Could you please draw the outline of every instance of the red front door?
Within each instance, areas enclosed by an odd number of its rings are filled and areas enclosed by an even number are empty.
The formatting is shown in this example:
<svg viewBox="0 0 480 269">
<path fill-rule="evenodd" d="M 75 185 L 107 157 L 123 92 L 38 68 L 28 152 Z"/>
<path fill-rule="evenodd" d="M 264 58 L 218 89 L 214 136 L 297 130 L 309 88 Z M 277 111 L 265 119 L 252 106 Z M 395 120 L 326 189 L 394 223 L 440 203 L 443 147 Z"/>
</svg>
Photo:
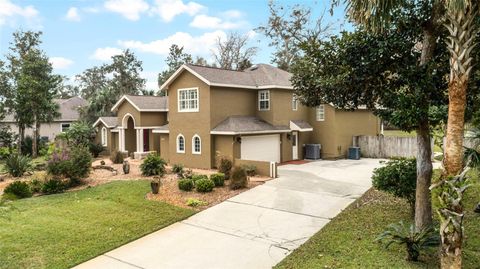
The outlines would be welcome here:
<svg viewBox="0 0 480 269">
<path fill-rule="evenodd" d="M 143 140 L 144 146 L 143 144 L 144 150 L 144 152 L 148 152 L 150 147 L 149 146 L 149 130 L 147 129 L 143 129 Z"/>
</svg>

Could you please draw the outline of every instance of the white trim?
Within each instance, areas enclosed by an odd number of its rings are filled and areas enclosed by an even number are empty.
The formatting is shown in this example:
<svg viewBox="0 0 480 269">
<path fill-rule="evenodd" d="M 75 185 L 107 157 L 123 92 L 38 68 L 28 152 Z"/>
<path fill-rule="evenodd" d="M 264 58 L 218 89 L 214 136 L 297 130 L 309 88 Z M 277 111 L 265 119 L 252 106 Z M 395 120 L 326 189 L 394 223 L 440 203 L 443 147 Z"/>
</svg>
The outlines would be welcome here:
<svg viewBox="0 0 480 269">
<path fill-rule="evenodd" d="M 174 80 L 179 76 L 182 71 L 187 70 L 199 79 L 208 85 L 211 85 L 209 81 L 197 73 L 186 65 L 183 65 L 177 69 L 169 78 L 165 83 L 161 85 L 160 90 L 168 89 L 168 87 L 171 83 Z"/>
<path fill-rule="evenodd" d="M 223 131 L 211 131 L 210 134 L 215 135 L 230 135 L 249 134 L 271 134 L 284 133 L 288 133 L 292 130 L 268 130 L 266 131 L 243 131 L 239 132 Z"/>
<path fill-rule="evenodd" d="M 142 126 L 138 127 L 135 127 L 135 129 L 150 129 L 161 128 L 164 126 Z"/>
<path fill-rule="evenodd" d="M 68 127 L 69 129 L 72 123 L 70 122 L 60 122 L 60 132 L 62 133 L 66 132 L 63 130 L 63 125 L 66 124 L 70 125 Z"/>
<path fill-rule="evenodd" d="M 116 126 L 110 126 L 104 121 L 100 118 L 93 124 L 93 127 L 97 127 L 95 126 L 99 124 L 97 123 L 101 123 L 100 122 L 104 124 L 102 125 L 106 125 L 104 126 L 108 128 L 113 128 Z"/>
<path fill-rule="evenodd" d="M 311 128 L 301 128 L 296 124 L 292 121 L 290 121 L 290 126 L 289 124 L 290 129 L 294 131 L 305 132 L 313 131 L 313 127 Z"/>
<path fill-rule="evenodd" d="M 259 90 L 257 96 L 258 106 L 258 110 L 261 111 L 269 111 L 271 106 L 271 95 L 270 90 Z M 268 102 L 268 108 L 261 108 L 261 104 L 262 100 L 264 102 Z M 260 99 L 262 93 L 267 94 L 265 95 L 269 97 L 268 98 L 263 100 Z"/>
<path fill-rule="evenodd" d="M 168 112 L 168 108 L 166 109 L 140 109 L 133 101 L 129 99 L 127 95 L 123 95 L 120 99 L 120 100 L 115 103 L 111 110 L 112 112 L 116 111 L 123 101 L 128 101 L 137 111 L 142 112 Z"/>
<path fill-rule="evenodd" d="M 202 144 L 200 136 L 197 134 L 195 134 L 192 138 L 192 154 L 201 155 L 201 152 Z M 198 152 L 195 151 L 195 138 L 198 138 L 200 143 L 200 151 Z"/>
<path fill-rule="evenodd" d="M 315 108 L 315 117 L 316 121 L 325 121 L 325 105 L 323 104 L 320 105 Z M 323 117 L 321 118 L 318 117 L 319 110 L 322 110 L 322 113 Z"/>
<path fill-rule="evenodd" d="M 292 96 L 292 100 L 291 104 L 292 108 L 292 111 L 297 111 L 298 109 L 298 99 L 296 95 L 294 93 Z"/>
<path fill-rule="evenodd" d="M 152 133 L 166 134 L 164 133 L 168 134 L 169 132 L 169 130 L 154 130 L 156 129 L 152 130 Z"/>
<path fill-rule="evenodd" d="M 179 153 L 185 153 L 186 143 L 184 135 L 180 134 L 178 136 L 177 134 L 176 141 L 176 152 Z M 179 137 L 182 137 L 183 139 L 183 150 L 179 150 L 179 145 L 178 140 L 179 142 Z"/>
<path fill-rule="evenodd" d="M 106 127 L 102 127 L 101 132 L 101 142 L 102 146 L 107 146 L 108 144 L 108 134 L 107 129 Z"/>
<path fill-rule="evenodd" d="M 114 129 L 110 130 L 110 132 L 118 133 L 119 131 L 119 129 Z"/>
<path fill-rule="evenodd" d="M 199 88 L 197 87 L 192 87 L 190 88 L 183 88 L 177 89 L 177 112 L 181 113 L 188 112 L 199 112 L 200 100 L 199 92 Z M 187 91 L 187 93 L 192 90 L 194 90 L 196 91 L 197 103 L 197 108 L 193 109 L 185 109 L 181 110 L 180 103 L 180 92 L 183 91 Z M 188 100 L 190 100 L 189 98 Z"/>
<path fill-rule="evenodd" d="M 125 119 L 127 116 L 131 117 L 134 123 L 134 128 L 136 128 L 136 122 L 134 116 L 129 113 L 127 113 L 123 116 L 122 121 L 122 125 L 121 125 L 123 129 L 129 128 L 128 127 L 128 118 L 126 123 L 125 121 Z"/>
</svg>

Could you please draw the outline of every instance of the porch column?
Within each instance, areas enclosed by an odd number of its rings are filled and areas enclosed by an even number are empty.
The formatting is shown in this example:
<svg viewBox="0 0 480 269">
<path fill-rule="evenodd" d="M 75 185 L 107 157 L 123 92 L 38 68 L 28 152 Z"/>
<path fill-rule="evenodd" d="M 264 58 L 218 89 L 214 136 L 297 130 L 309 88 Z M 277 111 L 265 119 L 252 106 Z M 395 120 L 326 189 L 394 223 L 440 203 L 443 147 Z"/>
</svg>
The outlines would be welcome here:
<svg viewBox="0 0 480 269">
<path fill-rule="evenodd" d="M 143 129 L 136 129 L 136 134 L 137 148 L 137 152 L 141 153 L 144 152 L 143 143 Z"/>
<path fill-rule="evenodd" d="M 120 152 L 124 152 L 125 150 L 125 128 L 124 130 L 123 128 L 119 130 L 119 150 Z"/>
</svg>

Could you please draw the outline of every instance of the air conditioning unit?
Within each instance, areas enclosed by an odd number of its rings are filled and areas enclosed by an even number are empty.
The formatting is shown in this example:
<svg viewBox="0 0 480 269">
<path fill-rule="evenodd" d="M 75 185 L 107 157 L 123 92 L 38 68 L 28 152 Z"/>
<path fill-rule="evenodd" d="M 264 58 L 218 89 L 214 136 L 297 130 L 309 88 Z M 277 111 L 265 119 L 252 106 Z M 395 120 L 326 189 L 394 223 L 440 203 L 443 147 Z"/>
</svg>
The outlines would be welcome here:
<svg viewBox="0 0 480 269">
<path fill-rule="evenodd" d="M 360 147 L 350 147 L 348 153 L 348 159 L 357 160 L 359 160 L 361 156 Z"/>
<path fill-rule="evenodd" d="M 310 159 L 317 160 L 321 158 L 321 144 L 306 144 L 305 147 L 305 157 L 306 159 Z"/>
</svg>

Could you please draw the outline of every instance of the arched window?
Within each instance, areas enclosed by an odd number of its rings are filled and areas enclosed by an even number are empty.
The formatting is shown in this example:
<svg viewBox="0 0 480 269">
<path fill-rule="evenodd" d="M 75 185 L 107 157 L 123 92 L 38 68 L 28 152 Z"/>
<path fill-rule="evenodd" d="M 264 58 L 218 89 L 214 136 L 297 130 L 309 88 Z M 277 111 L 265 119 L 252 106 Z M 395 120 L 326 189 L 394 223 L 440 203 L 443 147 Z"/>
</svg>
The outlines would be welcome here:
<svg viewBox="0 0 480 269">
<path fill-rule="evenodd" d="M 194 135 L 192 139 L 192 153 L 195 154 L 201 154 L 201 140 L 199 136 L 198 135 Z"/>
<path fill-rule="evenodd" d="M 102 146 L 107 146 L 107 130 L 104 126 L 101 130 L 101 142 Z"/>
<path fill-rule="evenodd" d="M 181 134 L 180 133 L 177 137 L 177 153 L 185 153 L 185 140 L 183 135 Z"/>
</svg>

